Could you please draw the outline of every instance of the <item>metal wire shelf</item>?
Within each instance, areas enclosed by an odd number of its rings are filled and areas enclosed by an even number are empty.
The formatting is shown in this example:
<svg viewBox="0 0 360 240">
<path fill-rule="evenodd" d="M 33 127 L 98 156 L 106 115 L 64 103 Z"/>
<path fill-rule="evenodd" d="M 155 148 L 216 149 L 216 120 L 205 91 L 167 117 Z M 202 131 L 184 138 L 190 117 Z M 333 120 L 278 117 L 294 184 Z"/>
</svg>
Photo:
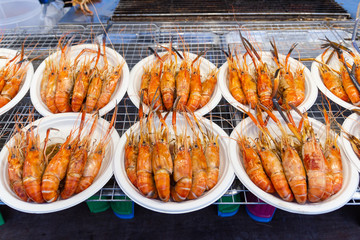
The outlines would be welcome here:
<svg viewBox="0 0 360 240">
<path fill-rule="evenodd" d="M 135 24 L 114 24 L 109 30 L 107 36 L 107 45 L 113 48 L 124 56 L 130 69 L 139 61 L 150 54 L 147 50 L 148 46 L 155 47 L 159 44 L 168 44 L 171 40 L 176 48 L 182 48 L 184 40 L 186 42 L 188 51 L 196 53 L 208 48 L 205 58 L 220 67 L 226 60 L 221 49 L 238 46 L 240 42 L 238 34 L 239 26 L 247 37 L 254 41 L 257 46 L 265 51 L 270 50 L 269 41 L 274 37 L 281 53 L 286 53 L 293 42 L 298 42 L 297 52 L 303 58 L 314 58 L 322 52 L 321 48 L 322 40 L 325 36 L 333 40 L 338 41 L 346 39 L 352 28 L 352 22 L 340 23 L 308 22 L 278 23 L 237 23 L 201 24 L 197 25 L 189 23 Z M 31 56 L 41 56 L 33 62 L 35 70 L 44 58 L 45 59 L 49 52 L 54 50 L 60 37 L 67 33 L 67 38 L 75 36 L 74 41 L 88 43 L 96 41 L 103 33 L 103 27 L 99 25 L 79 26 L 67 26 L 63 25 L 54 29 L 44 30 L 40 33 L 31 28 L 19 29 L 9 32 L 5 32 L 4 37 L 0 44 L 2 48 L 20 49 L 24 42 L 28 53 L 31 52 Z M 3 147 L 11 135 L 15 121 L 15 116 L 28 117 L 32 104 L 28 93 L 19 104 L 8 112 L 0 117 L 0 147 Z M 245 117 L 223 99 L 211 113 L 213 121 L 230 134 L 235 126 Z M 136 121 L 138 110 L 126 96 L 118 105 L 119 109 L 115 126 L 120 136 Z M 236 178 L 232 185 L 224 196 L 231 196 L 232 201 L 223 202 L 221 198 L 216 204 L 264 204 L 260 201 L 253 201 L 248 198 L 249 191 Z M 90 201 L 131 201 L 120 189 L 113 177 Z M 323 121 L 320 108 L 322 100 L 320 94 L 315 104 L 308 112 L 310 117 Z M 344 115 L 335 115 L 336 119 L 340 124 L 344 120 L 343 116 L 347 116 L 351 113 L 332 102 L 332 112 L 342 112 Z M 352 200 L 348 201 L 348 205 L 360 205 L 360 190 L 359 186 Z M 35 111 L 34 115 L 35 119 L 41 118 L 40 114 Z M 312 61 L 303 61 L 309 69 Z M 235 198 L 236 194 L 240 194 L 240 201 Z M 204 117 L 210 117 L 209 113 Z"/>
</svg>

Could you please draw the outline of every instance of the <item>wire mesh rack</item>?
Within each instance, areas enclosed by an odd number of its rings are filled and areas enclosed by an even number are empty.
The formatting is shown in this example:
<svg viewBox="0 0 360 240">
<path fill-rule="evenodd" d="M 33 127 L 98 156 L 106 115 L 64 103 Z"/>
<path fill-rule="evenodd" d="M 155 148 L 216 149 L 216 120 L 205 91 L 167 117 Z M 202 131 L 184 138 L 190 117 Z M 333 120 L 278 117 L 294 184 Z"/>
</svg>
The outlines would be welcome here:
<svg viewBox="0 0 360 240">
<path fill-rule="evenodd" d="M 106 42 L 109 47 L 113 48 L 125 58 L 130 69 L 138 62 L 150 54 L 147 50 L 149 46 L 156 48 L 159 44 L 167 44 L 172 40 L 174 47 L 183 48 L 183 42 L 186 42 L 186 49 L 191 52 L 196 53 L 207 49 L 205 57 L 219 67 L 227 60 L 221 49 L 237 47 L 241 51 L 245 51 L 240 46 L 239 29 L 259 48 L 265 51 L 270 50 L 269 40 L 275 39 L 280 53 L 286 53 L 293 42 L 298 42 L 297 53 L 300 58 L 314 58 L 322 52 L 320 45 L 325 36 L 334 41 L 343 41 L 348 39 L 353 27 L 352 22 L 343 23 L 311 22 L 280 22 L 278 23 L 225 23 L 211 24 L 207 23 L 201 24 L 182 23 L 142 24 L 113 24 L 107 33 Z M 100 25 L 78 26 L 67 26 L 63 25 L 53 29 L 43 29 L 40 33 L 31 28 L 20 28 L 10 32 L 5 32 L 4 37 L 0 44 L 2 48 L 20 49 L 23 43 L 30 57 L 41 56 L 33 62 L 35 69 L 48 55 L 50 51 L 55 49 L 60 37 L 67 33 L 66 38 L 74 37 L 74 42 L 83 43 L 91 43 L 101 38 L 105 28 Z M 15 123 L 15 115 L 22 117 L 27 117 L 32 109 L 32 104 L 28 93 L 18 105 L 0 117 L 0 147 L 3 147 L 10 137 Z M 211 112 L 212 120 L 230 135 L 233 129 L 245 116 L 223 100 Z M 138 113 L 137 107 L 132 104 L 127 95 L 123 99 L 118 105 L 118 114 L 115 127 L 121 137 L 128 130 L 136 120 Z M 223 202 L 221 198 L 214 204 L 264 204 L 259 200 L 255 201 L 248 198 L 249 191 L 242 185 L 240 181 L 236 178 L 232 185 L 224 195 L 232 197 L 232 201 Z M 121 190 L 113 177 L 90 201 L 131 201 Z M 322 99 L 320 94 L 315 104 L 308 112 L 310 117 L 323 121 L 320 109 Z M 344 120 L 344 116 L 349 116 L 351 111 L 347 111 L 334 103 L 332 103 L 332 110 L 337 113 L 342 111 L 343 115 L 336 115 L 336 119 L 341 125 Z M 360 205 L 360 190 L 359 186 L 354 196 L 347 204 L 351 205 Z M 309 69 L 312 61 L 303 61 Z M 41 115 L 35 111 L 34 116 L 37 120 Z M 240 200 L 234 197 L 240 194 Z M 209 118 L 210 114 L 204 116 Z"/>
</svg>

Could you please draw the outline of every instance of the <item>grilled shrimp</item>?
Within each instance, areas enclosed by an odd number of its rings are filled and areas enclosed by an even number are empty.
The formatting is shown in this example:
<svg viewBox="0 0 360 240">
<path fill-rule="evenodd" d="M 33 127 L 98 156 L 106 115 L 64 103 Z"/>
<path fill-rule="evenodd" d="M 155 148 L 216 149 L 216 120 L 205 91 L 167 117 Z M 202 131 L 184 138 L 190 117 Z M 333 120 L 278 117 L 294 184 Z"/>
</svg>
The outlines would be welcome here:
<svg viewBox="0 0 360 240">
<path fill-rule="evenodd" d="M 266 173 L 270 178 L 276 191 L 282 199 L 289 202 L 293 201 L 294 197 L 291 191 L 288 183 L 281 163 L 281 159 L 279 157 L 275 152 L 275 151 L 270 148 L 270 144 L 266 141 L 268 141 L 264 135 L 263 140 L 256 143 L 257 150 Z"/>
<path fill-rule="evenodd" d="M 88 155 L 88 151 L 89 145 L 91 141 L 91 138 L 96 128 L 98 119 L 97 113 L 94 117 L 94 120 L 91 128 L 89 133 L 80 141 L 81 134 L 85 123 L 85 113 L 83 110 L 82 117 L 80 125 L 79 130 L 78 136 L 76 140 L 76 144 L 72 150 L 71 156 L 67 170 L 64 188 L 61 193 L 61 198 L 66 199 L 70 197 L 74 194 L 76 190 L 83 173 L 84 168 L 87 160 Z"/>
<path fill-rule="evenodd" d="M 171 110 L 173 106 L 175 93 L 175 67 L 176 67 L 175 63 L 171 61 L 172 62 L 166 63 L 164 65 L 163 72 L 161 77 L 160 84 L 160 89 L 164 106 L 167 110 Z M 145 93 L 144 96 L 145 98 Z"/>
<path fill-rule="evenodd" d="M 23 182 L 23 168 L 25 157 L 23 152 L 23 148 L 25 145 L 25 140 L 24 131 L 23 133 L 16 124 L 16 132 L 14 136 L 15 141 L 12 147 L 7 146 L 9 151 L 8 160 L 8 171 L 10 186 L 19 198 L 24 201 L 28 201 L 29 197 L 27 196 Z"/>
<path fill-rule="evenodd" d="M 113 115 L 107 131 L 102 139 L 100 139 L 96 146 L 94 146 L 88 157 L 84 167 L 83 173 L 81 177 L 75 193 L 79 193 L 85 190 L 92 184 L 94 180 L 97 176 L 101 167 L 101 165 L 106 153 L 106 148 L 111 139 L 110 137 L 115 121 L 117 113 L 117 107 L 116 107 L 113 113 Z"/>
<path fill-rule="evenodd" d="M 246 98 L 242 89 L 241 83 L 239 78 L 238 71 L 236 64 L 233 59 L 229 58 L 228 57 L 229 75 L 229 90 L 232 95 L 238 102 L 242 104 L 246 104 L 247 102 Z"/>
<path fill-rule="evenodd" d="M 206 173 L 207 165 L 206 160 L 200 140 L 197 136 L 192 144 L 190 154 L 191 154 L 192 176 L 192 184 L 190 192 L 187 198 L 190 199 L 195 199 L 199 197 L 205 192 L 206 188 L 207 175 Z"/>
<path fill-rule="evenodd" d="M 257 186 L 264 191 L 268 193 L 274 193 L 275 191 L 274 187 L 270 180 L 267 176 L 262 166 L 260 158 L 255 149 L 251 147 L 250 142 L 244 137 L 239 137 L 238 142 L 242 155 L 245 170 L 252 182 Z"/>
<path fill-rule="evenodd" d="M 26 193 L 31 200 L 38 203 L 43 203 L 44 201 L 41 190 L 41 180 L 45 167 L 46 163 L 45 162 L 44 157 L 40 148 L 40 138 L 38 134 L 35 137 L 33 128 L 30 128 L 30 133 L 28 133 L 28 140 L 27 138 L 28 144 L 26 150 L 26 155 L 23 168 L 23 182 L 25 189 Z"/>
<path fill-rule="evenodd" d="M 180 99 L 178 105 L 177 105 L 179 110 L 183 112 L 185 104 L 187 103 L 190 91 L 190 67 L 187 59 L 185 59 L 181 62 L 180 69 L 180 70 L 176 77 L 176 91 L 177 95 Z"/>
<path fill-rule="evenodd" d="M 251 75 L 248 70 L 248 67 L 246 63 L 246 53 L 243 57 L 243 66 L 239 68 L 239 77 L 244 94 L 249 105 L 254 108 L 259 103 L 259 99 L 257 95 L 257 84 L 255 80 Z"/>
<path fill-rule="evenodd" d="M 59 195 L 59 185 L 61 180 L 65 177 L 67 168 L 69 163 L 72 149 L 71 139 L 73 135 L 70 133 L 65 142 L 61 146 L 60 150 L 56 154 L 51 160 L 47 166 L 44 172 L 42 179 L 41 190 L 43 198 L 47 202 L 53 202 L 57 200 Z"/>
<path fill-rule="evenodd" d="M 190 192 L 192 184 L 192 169 L 190 151 L 188 144 L 188 141 L 185 134 L 176 136 L 175 148 L 174 171 L 173 178 L 174 176 L 175 186 L 171 188 L 171 195 L 173 200 L 178 202 L 183 201 L 187 198 Z"/>
<path fill-rule="evenodd" d="M 203 107 L 209 102 L 212 95 L 215 89 L 217 82 L 217 78 L 218 70 L 219 69 L 215 68 L 213 69 L 212 69 L 204 82 L 202 83 L 201 96 L 199 107 L 199 108 Z"/>
<path fill-rule="evenodd" d="M 324 108 L 324 115 L 326 123 L 326 137 L 324 154 L 329 166 L 328 167 L 333 179 L 333 183 L 332 188 L 333 192 L 331 193 L 336 194 L 342 188 L 343 180 L 342 164 L 342 160 L 339 146 L 337 144 L 337 138 L 333 136 L 330 132 L 330 125 L 329 116 Z"/>
<path fill-rule="evenodd" d="M 189 98 L 187 102 L 186 106 L 189 111 L 193 112 L 198 109 L 200 103 L 201 97 L 202 85 L 201 81 L 200 68 L 200 63 L 198 63 L 197 66 L 192 65 L 191 71 L 190 86 L 190 93 Z"/>
<path fill-rule="evenodd" d="M 136 169 L 138 154 L 139 150 L 138 149 L 139 141 L 138 143 L 137 136 L 132 132 L 130 132 L 129 137 L 127 134 L 127 139 L 125 147 L 125 167 L 127 175 L 132 184 L 136 187 L 137 187 L 137 173 L 136 175 L 137 169 Z"/>
</svg>

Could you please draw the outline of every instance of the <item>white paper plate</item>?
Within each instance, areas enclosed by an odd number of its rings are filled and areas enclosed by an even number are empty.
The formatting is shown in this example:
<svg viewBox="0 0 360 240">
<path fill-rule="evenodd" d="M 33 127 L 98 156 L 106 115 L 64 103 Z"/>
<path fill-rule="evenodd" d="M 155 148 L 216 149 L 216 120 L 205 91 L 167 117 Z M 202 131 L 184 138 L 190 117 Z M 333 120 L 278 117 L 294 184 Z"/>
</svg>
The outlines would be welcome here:
<svg viewBox="0 0 360 240">
<path fill-rule="evenodd" d="M 112 96 L 111 97 L 109 103 L 101 109 L 99 111 L 99 115 L 102 116 L 112 110 L 121 100 L 125 94 L 128 86 L 129 80 L 129 69 L 125 60 L 122 56 L 112 49 L 106 47 L 106 52 L 109 64 L 109 66 L 116 66 L 116 65 L 124 62 L 124 65 L 122 69 L 121 77 Z M 33 84 L 31 85 L 30 92 L 31 100 L 34 106 L 39 113 L 44 116 L 52 115 L 53 113 L 47 108 L 46 104 L 42 101 L 40 93 L 40 89 L 41 81 L 45 67 L 45 61 L 49 59 L 57 59 L 56 63 L 60 58 L 60 53 L 59 51 L 52 54 L 47 58 L 43 61 L 37 69 L 33 77 Z M 85 48 L 96 50 L 98 50 L 97 45 L 91 44 L 84 44 L 71 47 L 70 59 L 74 60 L 77 55 Z M 80 60 L 85 59 L 85 57 L 89 58 L 89 56 L 97 56 L 93 53 L 85 53 L 79 58 Z M 103 61 L 101 57 L 99 61 L 99 66 L 103 66 Z"/>
<path fill-rule="evenodd" d="M 311 74 L 307 67 L 298 61 L 290 57 L 289 58 L 290 68 L 293 73 L 295 72 L 297 67 L 305 68 L 304 72 L 305 76 L 305 100 L 297 107 L 300 111 L 304 112 L 310 108 L 315 103 L 318 93 L 317 87 L 311 79 Z M 228 69 L 228 64 L 226 61 L 221 67 L 219 73 L 219 78 L 218 82 L 223 96 L 231 105 L 240 111 L 242 111 L 238 106 L 246 110 L 250 109 L 248 105 L 246 106 L 238 102 L 231 94 L 229 90 Z M 277 67 L 270 52 L 259 52 L 264 62 L 265 62 L 275 71 Z M 246 61 L 251 71 L 254 67 L 251 59 L 248 55 Z M 281 54 L 279 54 L 280 61 L 283 62 L 286 56 Z"/>
<path fill-rule="evenodd" d="M 306 204 L 302 205 L 295 202 L 286 202 L 274 194 L 270 194 L 265 192 L 256 186 L 249 178 L 243 166 L 242 159 L 240 155 L 241 152 L 236 141 L 231 140 L 228 149 L 230 158 L 236 175 L 248 190 L 265 202 L 273 206 L 289 212 L 303 214 L 310 214 L 308 215 L 320 214 L 330 212 L 340 208 L 348 202 L 352 197 L 357 188 L 359 181 L 359 173 L 354 169 L 344 153 L 342 149 L 341 150 L 343 169 L 343 185 L 340 191 L 326 200 L 318 203 L 311 203 L 307 202 Z M 240 122 L 231 134 L 231 138 L 238 139 L 237 132 L 253 138 L 258 137 L 258 130 L 249 117 Z M 309 118 L 314 129 L 320 138 L 320 142 L 323 144 L 325 140 L 325 134 L 321 134 L 325 131 L 325 125 L 316 120 Z M 270 131 L 275 137 L 275 131 L 278 135 L 278 129 L 273 121 L 270 121 L 268 125 Z M 300 118 L 294 115 L 294 121 L 298 124 Z M 341 146 L 341 142 L 339 138 L 337 143 Z M 285 126 L 283 119 L 281 123 Z"/>
<path fill-rule="evenodd" d="M 74 195 L 68 199 L 64 200 L 59 200 L 52 203 L 42 203 L 42 204 L 26 202 L 22 201 L 12 190 L 9 183 L 7 170 L 8 166 L 7 158 L 9 153 L 7 147 L 4 146 L 0 154 L 0 198 L 5 204 L 17 210 L 28 213 L 38 213 L 36 214 L 54 212 L 66 209 L 78 204 L 86 200 L 100 190 L 109 180 L 112 176 L 113 172 L 112 166 L 113 157 L 120 137 L 114 128 L 111 134 L 111 139 L 107 147 L 106 154 L 101 166 L 100 170 L 92 185 L 81 193 Z M 60 132 L 54 131 L 51 132 L 50 137 L 65 139 L 73 128 L 74 126 L 79 124 L 79 113 L 62 113 L 45 117 L 34 122 L 34 125 L 39 126 L 36 129 L 40 135 L 40 139 L 43 140 L 46 134 L 46 130 L 51 127 L 60 129 Z M 109 126 L 108 122 L 100 118 L 96 129 L 92 138 L 99 140 L 106 132 Z M 13 138 L 6 144 L 10 146 L 13 144 Z M 86 126 L 88 127 L 82 131 L 87 131 L 92 126 Z M 91 115 L 87 115 L 88 118 Z"/>
<path fill-rule="evenodd" d="M 141 78 L 144 72 L 144 67 L 148 66 L 154 62 L 156 56 L 152 55 L 143 59 L 134 66 L 131 71 L 130 76 L 130 83 L 128 87 L 128 95 L 131 100 L 136 107 L 139 107 L 140 99 L 139 93 L 141 82 Z M 202 116 L 206 114 L 216 107 L 222 97 L 217 83 L 214 91 L 208 103 L 203 107 L 195 111 L 196 114 Z M 198 60 L 201 60 L 200 69 L 201 77 L 202 83 L 210 71 L 215 68 L 215 65 L 206 59 L 202 57 Z M 194 60 L 197 56 L 196 54 L 188 53 L 190 59 Z M 144 105 L 145 112 L 148 112 L 148 106 Z M 178 68 L 181 62 L 178 57 Z M 159 53 L 160 57 L 165 53 Z M 182 55 L 184 53 L 180 52 Z"/>
<path fill-rule="evenodd" d="M 353 135 L 358 138 L 360 138 L 360 117 L 358 114 L 354 113 L 347 117 L 342 126 L 345 131 Z M 349 141 L 345 138 L 346 136 L 347 135 L 342 132 L 341 133 L 341 138 L 343 146 L 344 151 L 347 156 L 351 161 L 357 170 L 358 171 L 360 172 L 360 160 L 355 153 Z"/>
<path fill-rule="evenodd" d="M 138 189 L 134 187 L 128 178 L 126 173 L 124 159 L 124 150 L 126 142 L 126 134 L 122 136 L 116 150 L 114 165 L 114 174 L 118 184 L 125 194 L 138 204 L 144 207 L 157 212 L 172 214 L 180 214 L 195 211 L 204 208 L 218 200 L 228 189 L 231 185 L 234 179 L 234 173 L 227 155 L 228 136 L 220 127 L 213 123 L 211 124 L 209 120 L 203 118 L 202 120 L 209 129 L 213 129 L 214 133 L 220 135 L 219 139 L 220 153 L 220 165 L 219 178 L 218 182 L 214 188 L 206 192 L 200 197 L 194 200 L 188 200 L 181 202 L 163 202 L 157 199 L 149 199 L 143 196 Z M 180 131 L 185 124 L 185 119 L 179 114 L 177 117 L 177 121 L 178 131 Z M 135 132 L 139 132 L 139 123 L 136 123 L 125 133 L 129 134 L 131 129 Z M 172 113 L 170 113 L 166 121 L 169 126 L 171 126 Z M 187 133 L 191 136 L 191 131 L 189 127 L 187 127 Z M 159 124 L 157 120 L 155 124 Z"/>
<path fill-rule="evenodd" d="M 15 97 L 8 103 L 7 104 L 0 108 L 0 115 L 4 114 L 5 113 L 15 106 L 16 104 L 22 100 L 22 99 L 26 94 L 30 87 L 31 82 L 34 72 L 33 66 L 32 63 L 25 62 L 22 64 L 28 64 L 28 67 L 26 76 L 21 85 L 19 91 Z M 3 56 L 9 58 L 7 59 L 0 59 L 0 68 L 2 68 L 8 61 L 10 59 L 14 57 L 18 51 L 13 50 L 9 49 L 0 48 L 0 56 Z"/>
<path fill-rule="evenodd" d="M 355 109 L 360 109 L 360 108 L 352 104 L 342 100 L 333 94 L 324 84 L 320 75 L 319 70 L 318 68 L 320 64 L 319 63 L 314 61 L 312 64 L 311 69 L 311 74 L 312 78 L 315 82 L 320 91 L 333 101 L 343 107 L 350 110 Z M 328 64 L 331 68 L 337 71 L 340 70 L 341 62 L 337 59 L 336 54 L 331 58 L 331 59 Z M 353 63 L 352 59 L 349 56 L 345 51 L 344 54 L 346 61 L 347 62 L 351 64 Z M 331 51 L 329 51 L 324 55 L 324 59 L 327 60 L 327 59 L 331 53 Z M 316 59 L 316 60 L 321 61 L 321 55 L 319 55 Z"/>
</svg>

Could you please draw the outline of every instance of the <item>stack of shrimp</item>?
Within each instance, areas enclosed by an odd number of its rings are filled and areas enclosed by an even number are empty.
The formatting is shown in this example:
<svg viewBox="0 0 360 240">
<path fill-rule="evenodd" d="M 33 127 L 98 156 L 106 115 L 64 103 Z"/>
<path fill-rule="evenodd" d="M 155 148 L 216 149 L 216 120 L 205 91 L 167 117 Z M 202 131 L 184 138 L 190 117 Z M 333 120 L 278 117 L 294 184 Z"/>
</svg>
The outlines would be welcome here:
<svg viewBox="0 0 360 240">
<path fill-rule="evenodd" d="M 261 189 L 268 193 L 276 193 L 285 201 L 293 202 L 294 198 L 298 204 L 305 204 L 307 201 L 312 202 L 317 202 L 324 201 L 341 190 L 343 182 L 342 163 L 340 151 L 336 137 L 331 133 L 329 116 L 324 107 L 323 111 L 326 123 L 326 139 L 323 147 L 316 138 L 315 133 L 306 114 L 303 114 L 292 105 L 289 105 L 296 110 L 302 117 L 298 127 L 296 126 L 292 118 L 291 114 L 287 111 L 287 117 L 281 112 L 283 118 L 295 137 L 290 136 L 273 113 L 266 106 L 260 105 L 274 121 L 280 130 L 281 134 L 280 139 L 276 139 L 270 134 L 268 129 L 262 118 L 262 114 L 257 114 L 257 117 L 253 116 L 250 112 L 246 112 L 251 118 L 254 123 L 259 129 L 259 137 L 257 141 L 248 138 L 244 136 L 239 135 L 238 143 L 241 151 L 245 170 L 252 182 Z M 280 113 L 281 110 L 279 104 L 274 101 L 274 104 Z"/>
<path fill-rule="evenodd" d="M 176 111 L 173 112 L 172 121 L 172 125 L 175 135 L 173 140 L 169 133 L 169 129 L 165 122 L 165 120 L 159 112 L 156 113 L 161 123 L 161 127 L 157 130 L 154 126 L 154 119 L 155 115 L 153 111 L 145 118 L 140 109 L 140 134 L 132 132 L 127 136 L 127 140 L 125 148 L 125 167 L 128 178 L 132 183 L 145 197 L 154 199 L 158 198 L 167 203 L 171 197 L 174 201 L 179 202 L 189 199 L 196 199 L 204 194 L 205 191 L 213 188 L 218 183 L 219 167 L 220 163 L 218 137 L 214 135 L 208 128 L 205 133 L 201 127 L 199 122 L 193 114 L 193 119 L 197 120 L 198 131 L 188 115 L 185 116 L 192 129 L 194 136 L 192 140 L 187 135 L 185 130 L 178 134 L 176 123 Z M 200 138 L 199 130 L 203 136 Z"/>
<path fill-rule="evenodd" d="M 187 52 L 183 52 L 183 56 L 170 45 L 170 47 L 165 49 L 169 51 L 161 57 L 153 50 L 151 51 L 155 54 L 156 58 L 153 63 L 144 68 L 144 72 L 141 79 L 141 84 L 139 94 L 143 93 L 144 95 L 143 100 L 146 105 L 151 105 L 153 99 L 157 98 L 158 99 L 155 104 L 155 108 L 159 107 L 159 110 L 166 111 L 170 111 L 173 107 L 175 99 L 180 98 L 178 105 L 178 109 L 181 111 L 185 111 L 185 106 L 191 111 L 195 111 L 205 106 L 209 101 L 216 87 L 218 70 L 217 68 L 211 69 L 208 75 L 202 80 L 203 77 L 200 71 L 201 60 L 200 56 L 206 53 L 204 52 L 200 53 L 195 59 L 191 61 Z M 181 60 L 180 67 L 178 68 L 177 56 L 179 56 Z"/>
<path fill-rule="evenodd" d="M 109 127 L 104 136 L 98 141 L 94 143 L 92 136 L 97 126 L 98 115 L 94 114 L 92 125 L 89 132 L 83 133 L 86 113 L 82 112 L 80 125 L 78 129 L 78 133 L 74 136 L 75 130 L 71 131 L 64 143 L 57 145 L 52 145 L 48 146 L 50 131 L 59 129 L 49 128 L 42 145 L 40 137 L 36 132 L 36 127 L 31 124 L 29 130 L 25 131 L 21 129 L 19 122 L 16 123 L 14 137 L 13 135 L 14 143 L 12 146 L 7 146 L 9 151 L 8 160 L 8 173 L 10 185 L 15 194 L 24 201 L 40 203 L 47 202 L 53 202 L 60 198 L 67 199 L 74 195 L 83 191 L 91 185 L 98 174 L 106 152 L 106 147 L 110 140 L 110 134 L 115 120 L 116 110 L 115 111 Z"/>
<path fill-rule="evenodd" d="M 280 104 L 285 108 L 289 109 L 289 103 L 295 106 L 299 106 L 305 99 L 305 78 L 304 71 L 305 67 L 298 65 L 294 71 L 291 70 L 289 60 L 291 53 L 296 46 L 296 44 L 293 45 L 286 56 L 285 61 L 281 63 L 275 41 L 271 42 L 273 58 L 273 62 L 264 62 L 261 55 L 256 50 L 247 39 L 241 36 L 242 41 L 246 51 L 242 58 L 235 53 L 235 59 L 229 48 L 228 53 L 224 51 L 227 57 L 228 69 L 228 84 L 230 93 L 234 97 L 236 101 L 244 105 L 249 104 L 253 109 L 260 103 L 271 109 L 273 108 L 272 97 L 275 95 L 274 86 L 278 80 L 280 86 L 277 92 Z M 250 70 L 247 64 L 247 55 L 251 58 L 254 66 L 253 70 Z M 278 66 L 278 70 L 274 71 L 269 66 L 270 64 L 274 64 Z"/>
<path fill-rule="evenodd" d="M 8 60 L 4 66 L 0 68 L 0 107 L 2 107 L 11 101 L 17 94 L 23 81 L 26 77 L 29 61 L 27 63 L 24 58 L 24 46 L 23 44 L 21 52 L 17 54 L 12 58 Z"/>
<path fill-rule="evenodd" d="M 321 56 L 321 61 L 317 61 L 319 64 L 318 69 L 321 77 L 325 86 L 337 97 L 344 101 L 352 104 L 358 107 L 360 106 L 360 55 L 343 46 L 339 44 L 326 39 L 326 43 L 322 45 L 326 49 Z M 333 57 L 337 58 L 340 67 L 338 71 L 334 69 L 328 65 L 330 61 Z M 350 64 L 350 59 L 346 60 L 342 50 L 345 50 L 349 55 L 353 62 L 353 65 Z M 326 60 L 324 59 L 325 55 L 329 49 L 333 49 L 329 56 Z"/>
<path fill-rule="evenodd" d="M 99 110 L 108 104 L 112 96 L 121 77 L 122 69 L 124 61 L 116 66 L 109 66 L 106 54 L 105 40 L 103 43 L 103 53 L 101 53 L 101 47 L 98 45 L 98 51 L 88 49 L 84 49 L 72 60 L 69 56 L 71 49 L 71 40 L 64 44 L 62 38 L 59 40 L 60 56 L 59 62 L 55 62 L 56 56 L 46 61 L 46 65 L 41 82 L 40 90 L 41 98 L 48 108 L 52 113 L 75 112 L 79 112 L 83 107 L 87 113 Z M 96 54 L 95 56 L 87 55 L 80 60 L 80 57 L 85 53 L 92 53 Z M 104 64 L 101 68 L 98 63 L 101 56 L 102 56 Z"/>
</svg>

